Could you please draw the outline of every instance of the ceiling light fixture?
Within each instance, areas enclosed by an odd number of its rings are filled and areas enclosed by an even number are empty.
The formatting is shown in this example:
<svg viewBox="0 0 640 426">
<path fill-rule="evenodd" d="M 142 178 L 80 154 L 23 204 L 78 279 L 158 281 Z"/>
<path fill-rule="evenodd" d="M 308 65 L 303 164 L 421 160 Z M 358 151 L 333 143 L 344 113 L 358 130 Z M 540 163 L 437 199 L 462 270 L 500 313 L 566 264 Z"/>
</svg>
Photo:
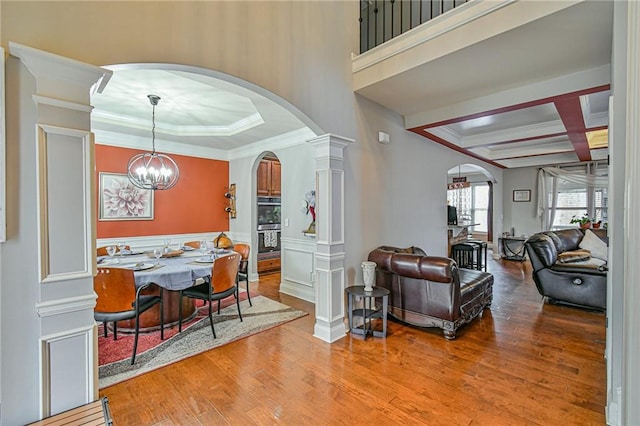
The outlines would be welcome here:
<svg viewBox="0 0 640 426">
<path fill-rule="evenodd" d="M 128 167 L 128 177 L 132 184 L 139 188 L 151 190 L 164 190 L 172 188 L 177 182 L 179 178 L 179 170 L 175 161 L 165 154 L 156 153 L 155 146 L 155 108 L 161 98 L 156 95 L 150 94 L 148 97 L 153 109 L 152 114 L 152 153 L 140 153 L 134 156 L 129 160 Z"/>
</svg>

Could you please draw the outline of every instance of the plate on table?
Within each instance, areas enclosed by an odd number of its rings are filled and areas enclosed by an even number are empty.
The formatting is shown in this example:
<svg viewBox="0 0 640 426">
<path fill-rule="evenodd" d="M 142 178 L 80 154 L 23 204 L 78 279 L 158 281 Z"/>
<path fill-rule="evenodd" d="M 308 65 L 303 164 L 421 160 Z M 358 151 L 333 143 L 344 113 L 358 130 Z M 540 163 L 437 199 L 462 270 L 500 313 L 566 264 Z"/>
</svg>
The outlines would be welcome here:
<svg viewBox="0 0 640 426">
<path fill-rule="evenodd" d="M 225 254 L 229 252 L 230 250 L 219 248 L 214 248 L 210 250 L 209 253 L 220 254 Z"/>
<path fill-rule="evenodd" d="M 145 263 L 142 262 L 128 266 L 128 269 L 131 269 L 135 271 L 141 271 L 150 269 L 154 267 L 155 265 L 151 263 Z"/>
<path fill-rule="evenodd" d="M 176 257 L 181 255 L 185 252 L 182 250 L 172 250 L 168 252 L 163 252 L 162 256 L 160 257 L 164 258 L 167 258 Z M 152 258 L 156 258 L 155 257 L 152 250 L 151 252 L 147 252 L 148 257 Z"/>
<path fill-rule="evenodd" d="M 182 245 L 181 250 L 186 251 L 191 251 L 195 250 L 195 248 L 190 246 L 183 246 Z"/>
<path fill-rule="evenodd" d="M 136 250 L 123 250 L 123 251 L 116 253 L 124 256 L 135 255 L 139 255 L 144 253 L 144 251 Z"/>
<path fill-rule="evenodd" d="M 195 260 L 195 262 L 200 263 L 213 263 L 214 261 L 213 257 L 211 256 L 204 256 L 206 257 L 201 257 Z"/>
</svg>

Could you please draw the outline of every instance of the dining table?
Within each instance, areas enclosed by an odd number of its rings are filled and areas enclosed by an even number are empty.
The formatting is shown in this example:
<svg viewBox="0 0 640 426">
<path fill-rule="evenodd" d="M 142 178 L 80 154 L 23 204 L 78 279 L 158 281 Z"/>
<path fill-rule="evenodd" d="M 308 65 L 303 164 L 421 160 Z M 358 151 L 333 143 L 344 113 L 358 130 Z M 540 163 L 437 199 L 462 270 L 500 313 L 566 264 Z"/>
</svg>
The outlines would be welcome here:
<svg viewBox="0 0 640 426">
<path fill-rule="evenodd" d="M 139 288 L 154 283 L 143 290 L 144 294 L 159 294 L 161 290 L 163 294 L 163 306 L 165 327 L 177 324 L 179 320 L 180 291 L 192 286 L 197 282 L 211 276 L 212 268 L 216 258 L 232 254 L 231 250 L 220 251 L 216 253 L 209 252 L 203 253 L 198 250 L 183 247 L 165 252 L 162 258 L 156 259 L 151 251 L 140 251 L 132 250 L 120 255 L 97 257 L 97 267 L 124 268 L 134 270 L 135 286 Z M 145 312 L 140 316 L 140 332 L 151 332 L 159 329 L 160 323 L 160 307 L 158 305 Z M 183 297 L 182 304 L 184 320 L 189 320 L 196 315 L 196 300 Z M 127 332 L 133 332 L 135 328 L 135 320 L 118 321 L 118 331 Z"/>
</svg>

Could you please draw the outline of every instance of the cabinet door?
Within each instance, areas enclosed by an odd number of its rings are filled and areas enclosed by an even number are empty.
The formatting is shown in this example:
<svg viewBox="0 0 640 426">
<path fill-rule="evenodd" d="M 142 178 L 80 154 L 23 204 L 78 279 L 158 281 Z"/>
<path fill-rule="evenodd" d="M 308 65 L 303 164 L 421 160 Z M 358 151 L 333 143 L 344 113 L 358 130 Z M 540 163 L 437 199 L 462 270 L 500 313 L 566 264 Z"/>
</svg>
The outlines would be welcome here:
<svg viewBox="0 0 640 426">
<path fill-rule="evenodd" d="M 270 174 L 271 184 L 271 195 L 276 196 L 281 196 L 281 163 L 273 161 L 275 162 L 271 162 L 271 170 Z"/>
<path fill-rule="evenodd" d="M 257 170 L 257 196 L 266 196 L 270 195 L 271 166 L 270 165 L 271 162 L 266 160 L 261 160 Z"/>
</svg>

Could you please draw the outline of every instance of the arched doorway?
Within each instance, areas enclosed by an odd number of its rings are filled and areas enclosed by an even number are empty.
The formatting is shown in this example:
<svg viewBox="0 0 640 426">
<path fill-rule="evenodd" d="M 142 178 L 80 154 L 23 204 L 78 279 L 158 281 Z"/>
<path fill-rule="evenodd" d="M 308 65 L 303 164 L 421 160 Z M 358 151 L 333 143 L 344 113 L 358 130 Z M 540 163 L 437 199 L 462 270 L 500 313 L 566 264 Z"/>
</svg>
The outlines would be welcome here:
<svg viewBox="0 0 640 426">
<path fill-rule="evenodd" d="M 494 236 L 494 202 L 493 185 L 497 182 L 490 172 L 480 166 L 472 164 L 460 164 L 448 170 L 447 181 L 448 224 L 466 228 L 459 232 L 467 232 L 469 236 L 492 244 Z"/>
<path fill-rule="evenodd" d="M 255 227 L 256 233 L 255 238 L 257 250 L 257 271 L 259 275 L 276 273 L 281 271 L 281 229 L 282 225 L 281 208 L 281 162 L 275 153 L 267 151 L 257 159 L 256 172 L 256 218 Z"/>
</svg>

